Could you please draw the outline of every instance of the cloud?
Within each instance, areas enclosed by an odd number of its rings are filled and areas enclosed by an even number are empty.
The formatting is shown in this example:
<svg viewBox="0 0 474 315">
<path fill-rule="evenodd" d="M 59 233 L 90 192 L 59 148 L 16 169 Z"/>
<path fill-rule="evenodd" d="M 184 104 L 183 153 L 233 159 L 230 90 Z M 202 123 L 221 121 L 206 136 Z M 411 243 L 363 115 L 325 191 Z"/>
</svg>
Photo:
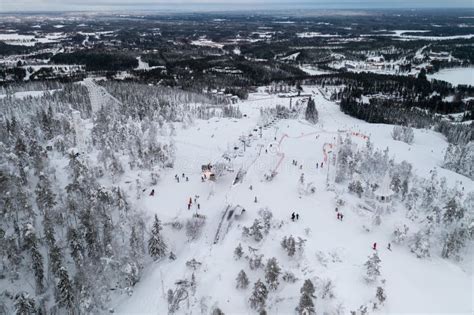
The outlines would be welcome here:
<svg viewBox="0 0 474 315">
<path fill-rule="evenodd" d="M 208 9 L 233 10 L 237 9 L 242 10 L 256 8 L 262 9 L 305 8 L 358 8 L 362 9 L 373 8 L 429 8 L 434 7 L 451 8 L 473 8 L 472 0 L 453 0 L 449 1 L 441 0 L 367 0 L 363 1 L 353 0 L 338 0 L 334 1 L 322 0 L 298 0 L 294 1 L 290 0 L 140 0 L 136 1 L 130 0 L 0 0 L 0 12 L 17 11 L 21 12 L 32 11 L 67 11 L 82 10 L 86 11 L 91 10 L 158 10 L 163 9 L 174 10 L 204 10 Z"/>
</svg>

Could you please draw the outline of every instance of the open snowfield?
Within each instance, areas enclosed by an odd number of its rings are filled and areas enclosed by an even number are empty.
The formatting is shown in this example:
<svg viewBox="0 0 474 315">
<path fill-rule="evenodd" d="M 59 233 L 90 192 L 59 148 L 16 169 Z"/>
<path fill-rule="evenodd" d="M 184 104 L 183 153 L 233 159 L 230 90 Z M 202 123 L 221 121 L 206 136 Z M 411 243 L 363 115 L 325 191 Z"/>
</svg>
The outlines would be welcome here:
<svg viewBox="0 0 474 315">
<path fill-rule="evenodd" d="M 430 79 L 434 79 L 446 81 L 454 85 L 474 85 L 474 67 L 459 67 L 457 68 L 443 69 L 435 74 L 426 76 Z"/>
<path fill-rule="evenodd" d="M 175 169 L 163 172 L 156 187 L 148 187 L 137 203 L 152 217 L 155 213 L 165 224 L 163 233 L 170 248 L 176 255 L 177 261 L 165 259 L 148 267 L 130 297 L 122 297 L 112 302 L 117 314 L 167 314 L 166 290 L 174 287 L 177 280 L 191 277 L 193 270 L 184 264 L 193 258 L 202 263 L 195 272 L 197 283 L 197 293 L 187 301 L 178 313 L 197 314 L 207 305 L 208 311 L 217 305 L 225 314 L 253 314 L 247 303 L 254 282 L 265 277 L 262 269 L 249 270 L 247 260 L 234 261 L 233 250 L 240 242 L 246 254 L 250 245 L 264 254 L 264 261 L 275 256 L 283 271 L 292 271 L 299 280 L 294 283 L 281 282 L 278 290 L 270 292 L 267 307 L 268 314 L 293 314 L 299 299 L 299 291 L 305 279 L 332 279 L 335 286 L 335 300 L 316 300 L 316 310 L 335 310 L 338 304 L 342 305 L 343 315 L 374 298 L 375 287 L 364 282 L 364 263 L 372 252 L 372 242 L 378 242 L 382 277 L 386 282 L 387 301 L 379 313 L 406 314 L 423 313 L 472 314 L 473 288 L 472 261 L 458 264 L 435 255 L 430 259 L 418 259 L 405 247 L 393 245 L 391 251 L 385 249 L 396 223 L 412 224 L 400 210 L 384 217 L 381 225 L 367 232 L 361 226 L 370 224 L 371 216 L 356 206 L 362 201 L 353 195 L 344 194 L 345 187 L 336 187 L 336 191 L 326 191 L 327 167 L 316 169 L 315 164 L 323 162 L 323 145 L 335 142 L 337 135 L 355 132 L 369 136 L 375 147 L 383 149 L 389 147 L 396 161 L 406 160 L 414 165 L 414 171 L 418 176 L 428 177 L 431 169 L 438 167 L 439 177 L 446 176 L 449 185 L 462 180 L 467 190 L 474 190 L 473 182 L 467 178 L 439 167 L 442 162 L 447 143 L 441 134 L 426 130 L 415 130 L 415 142 L 411 145 L 393 140 L 390 134 L 393 126 L 366 123 L 343 114 L 335 103 L 326 100 L 317 87 L 305 87 L 304 93 L 312 93 L 319 113 L 319 123 L 313 126 L 302 120 L 278 120 L 263 131 L 261 136 L 253 130 L 259 125 L 260 107 L 273 107 L 277 104 L 288 106 L 291 100 L 260 92 L 249 95 L 249 99 L 239 104 L 241 110 L 247 117 L 240 119 L 222 119 L 198 120 L 186 129 L 177 128 Z M 241 227 L 251 225 L 260 209 L 268 206 L 280 228 L 273 227 L 261 243 L 243 239 Z M 233 164 L 235 171 L 219 178 L 216 183 L 201 180 L 201 165 L 220 160 L 223 153 L 235 147 L 239 153 Z M 196 210 L 207 217 L 202 237 L 195 242 L 188 242 L 183 232 L 172 229 L 167 223 L 190 218 Z M 303 256 L 299 259 L 290 259 L 280 246 L 281 239 L 289 234 L 307 239 Z M 307 182 L 313 182 L 316 188 L 314 195 L 300 195 L 296 186 L 302 172 Z M 245 292 L 235 289 L 235 279 L 240 269 L 246 269 L 251 285 Z M 239 205 L 247 210 L 240 218 L 227 221 L 223 214 L 228 205 Z M 344 221 L 337 220 L 335 210 L 335 193 L 343 194 L 347 204 L 339 210 L 344 214 Z M 122 179 L 124 188 L 129 187 L 128 195 L 135 196 L 135 190 L 132 186 L 137 174 L 130 174 Z M 236 171 L 242 168 L 248 171 L 241 184 L 232 185 Z M 251 134 L 254 141 L 244 151 L 238 136 Z M 263 175 L 274 169 L 278 172 L 273 181 L 266 182 Z M 196 196 L 201 209 L 197 210 L 195 202 L 188 211 L 187 200 Z M 363 146 L 366 140 L 359 136 L 352 136 L 354 143 Z M 293 211 L 300 214 L 300 221 L 292 222 L 289 217 Z M 174 177 L 183 173 L 190 178 L 188 182 L 181 178 L 179 184 Z M 155 189 L 155 196 L 149 196 L 150 189 Z M 293 98 L 292 105 L 296 105 L 298 98 Z M 299 166 L 291 164 L 295 158 Z"/>
</svg>

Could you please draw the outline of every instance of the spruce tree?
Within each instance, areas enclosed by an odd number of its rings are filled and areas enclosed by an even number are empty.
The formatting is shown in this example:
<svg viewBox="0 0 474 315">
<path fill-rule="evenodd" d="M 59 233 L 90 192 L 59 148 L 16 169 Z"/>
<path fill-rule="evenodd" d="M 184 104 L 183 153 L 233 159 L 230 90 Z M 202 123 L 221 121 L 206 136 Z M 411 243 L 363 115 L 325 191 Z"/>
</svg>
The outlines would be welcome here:
<svg viewBox="0 0 474 315">
<path fill-rule="evenodd" d="M 281 269 L 278 264 L 277 260 L 273 257 L 268 260 L 265 270 L 265 278 L 268 285 L 271 290 L 276 290 L 278 287 L 279 283 L 279 279 L 278 279 L 281 272 Z"/>
<path fill-rule="evenodd" d="M 378 252 L 374 252 L 369 258 L 365 264 L 364 264 L 366 268 L 366 277 L 365 277 L 367 282 L 373 282 L 377 280 L 377 279 L 380 275 L 380 263 L 381 261 L 377 253 Z"/>
<path fill-rule="evenodd" d="M 165 256 L 167 247 L 164 241 L 160 232 L 162 230 L 161 223 L 156 214 L 155 213 L 154 222 L 152 228 L 150 237 L 148 241 L 148 250 L 151 257 L 155 260 L 156 260 Z"/>
<path fill-rule="evenodd" d="M 236 260 L 240 259 L 243 255 L 243 250 L 241 245 L 239 242 L 239 245 L 235 248 L 234 252 L 234 256 Z"/>
<path fill-rule="evenodd" d="M 315 290 L 314 286 L 311 280 L 307 279 L 300 290 L 301 295 L 300 299 L 299 304 L 296 308 L 296 310 L 299 314 L 304 315 L 311 314 L 315 314 L 314 302 L 313 301 Z"/>
<path fill-rule="evenodd" d="M 310 97 L 308 101 L 306 110 L 305 115 L 305 119 L 310 122 L 314 124 L 318 121 L 318 113 L 316 109 L 314 100 Z"/>
<path fill-rule="evenodd" d="M 268 290 L 262 281 L 259 279 L 254 285 L 253 291 L 251 296 L 249 299 L 250 305 L 252 309 L 259 311 L 264 310 L 266 302 L 266 300 L 268 296 Z"/>
<path fill-rule="evenodd" d="M 245 289 L 248 287 L 249 281 L 249 280 L 244 270 L 241 270 L 238 275 L 236 281 L 237 282 L 236 287 L 239 289 Z"/>
<path fill-rule="evenodd" d="M 36 314 L 35 303 L 35 301 L 31 298 L 29 296 L 26 292 L 21 292 L 17 294 L 16 295 L 14 301 L 15 315 L 31 315 Z"/>
<path fill-rule="evenodd" d="M 49 267 L 54 276 L 59 277 L 59 270 L 61 267 L 62 261 L 62 257 L 60 249 L 57 245 L 58 244 L 55 244 L 50 247 L 49 252 Z"/>
<path fill-rule="evenodd" d="M 75 299 L 71 281 L 70 280 L 67 272 L 65 268 L 61 267 L 59 270 L 59 280 L 57 284 L 58 295 L 57 296 L 57 302 L 59 306 L 71 311 L 75 304 Z"/>
</svg>

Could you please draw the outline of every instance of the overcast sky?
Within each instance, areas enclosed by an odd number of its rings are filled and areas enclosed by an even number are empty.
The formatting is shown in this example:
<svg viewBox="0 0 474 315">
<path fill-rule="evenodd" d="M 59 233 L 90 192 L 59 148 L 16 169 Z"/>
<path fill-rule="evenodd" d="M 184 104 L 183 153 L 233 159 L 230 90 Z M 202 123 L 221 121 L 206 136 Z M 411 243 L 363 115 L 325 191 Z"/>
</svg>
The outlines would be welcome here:
<svg viewBox="0 0 474 315">
<path fill-rule="evenodd" d="M 23 12 L 40 11 L 78 11 L 113 10 L 175 10 L 179 11 L 186 10 L 224 10 L 269 9 L 290 9 L 326 8 L 330 9 L 339 8 L 352 8 L 356 9 L 379 8 L 474 8 L 473 0 L 361 0 L 293 0 L 186 0 L 71 0 L 0 0 L 0 12 L 17 11 Z"/>
</svg>

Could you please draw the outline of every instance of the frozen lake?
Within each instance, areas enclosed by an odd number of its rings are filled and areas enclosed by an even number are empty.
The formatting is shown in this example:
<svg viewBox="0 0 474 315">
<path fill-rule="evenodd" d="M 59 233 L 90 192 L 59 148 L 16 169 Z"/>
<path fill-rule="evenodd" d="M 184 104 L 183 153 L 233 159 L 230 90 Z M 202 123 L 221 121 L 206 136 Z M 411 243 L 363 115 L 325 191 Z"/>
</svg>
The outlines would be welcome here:
<svg viewBox="0 0 474 315">
<path fill-rule="evenodd" d="M 446 81 L 454 85 L 459 85 L 465 84 L 474 86 L 474 67 L 459 67 L 457 68 L 443 69 L 435 74 L 426 76 L 430 79 L 436 79 Z"/>
</svg>

